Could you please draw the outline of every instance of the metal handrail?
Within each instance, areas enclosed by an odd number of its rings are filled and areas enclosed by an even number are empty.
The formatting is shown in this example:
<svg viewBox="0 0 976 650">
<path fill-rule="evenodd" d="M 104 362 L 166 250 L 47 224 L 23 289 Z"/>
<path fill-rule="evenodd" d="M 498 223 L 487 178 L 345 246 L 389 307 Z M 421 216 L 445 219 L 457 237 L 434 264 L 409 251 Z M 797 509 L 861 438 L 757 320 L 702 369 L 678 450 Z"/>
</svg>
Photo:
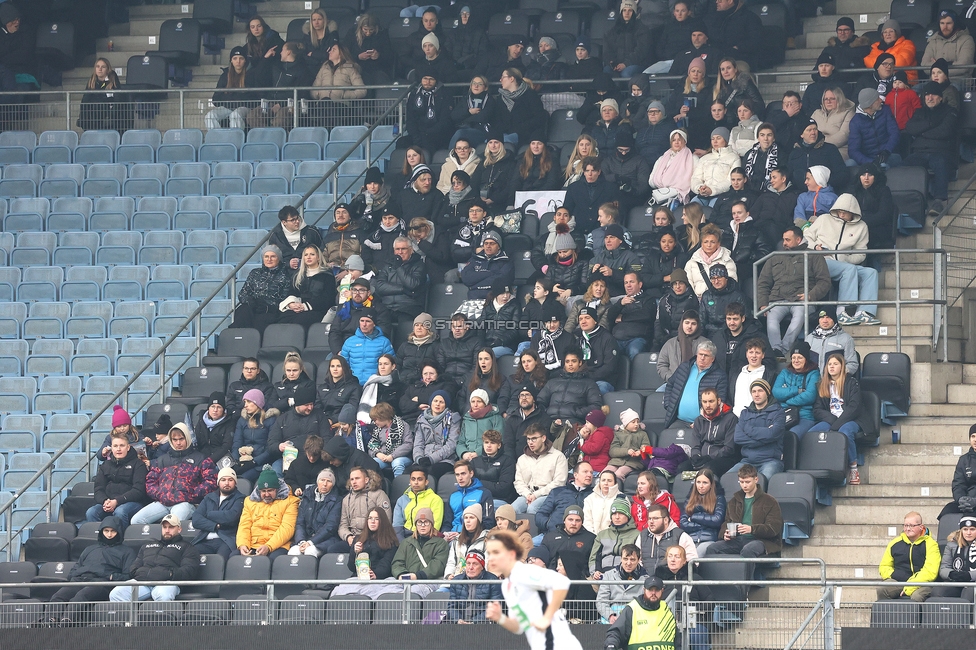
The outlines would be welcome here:
<svg viewBox="0 0 976 650">
<path fill-rule="evenodd" d="M 0 508 L 0 516 L 6 516 L 7 529 L 6 540 L 0 547 L 0 551 L 12 548 L 12 511 L 19 497 L 39 479 L 52 470 L 58 458 L 71 449 L 75 442 L 90 430 L 99 417 L 110 409 L 123 396 L 127 397 L 129 387 L 161 357 L 165 359 L 165 351 L 191 323 L 196 322 L 197 342 L 196 351 L 199 359 L 200 348 L 207 339 L 202 338 L 199 325 L 202 312 L 227 284 L 233 282 L 237 274 L 264 245 L 271 236 L 270 230 L 235 267 L 223 281 L 197 307 L 150 358 L 113 396 L 104 406 L 91 416 L 87 423 L 54 454 L 51 459 L 14 493 L 12 499 Z M 405 87 L 403 92 L 381 116 L 323 175 L 299 200 L 295 207 L 301 208 L 320 186 L 337 173 L 340 165 L 365 141 L 370 138 L 380 121 L 388 116 L 404 102 L 410 89 Z M 160 387 L 153 392 L 150 399 L 166 387 L 165 361 L 163 361 Z M 50 505 L 53 500 L 51 480 L 48 486 L 47 516 L 50 521 L 51 511 Z M 324 213 L 310 225 L 314 226 L 323 217 Z M 21 533 L 26 529 L 26 525 L 16 532 Z M 27 523 L 33 521 L 37 513 Z"/>
<path fill-rule="evenodd" d="M 803 306 L 808 313 L 812 305 L 828 305 L 833 306 L 870 304 L 896 307 L 896 318 L 895 331 L 897 352 L 901 352 L 902 340 L 902 306 L 919 305 L 930 305 L 934 306 L 933 323 L 933 350 L 935 350 L 939 333 L 941 332 L 944 348 L 943 360 L 947 360 L 948 319 L 944 309 L 946 305 L 945 294 L 939 279 L 945 275 L 945 267 L 948 255 L 946 250 L 941 248 L 880 249 L 823 250 L 819 251 L 810 249 L 774 251 L 753 262 L 753 314 L 758 317 L 776 306 Z M 819 300 L 813 301 L 809 299 L 810 277 L 810 268 L 808 263 L 804 262 L 803 300 L 793 301 L 776 301 L 764 306 L 759 305 L 758 287 L 760 272 L 759 266 L 775 256 L 841 256 L 853 254 L 895 254 L 895 300 L 852 300 L 843 301 Z M 933 264 L 933 299 L 901 299 L 901 258 L 902 254 L 932 254 L 940 257 L 942 264 Z M 804 337 L 809 333 L 809 320 L 804 318 Z"/>
</svg>

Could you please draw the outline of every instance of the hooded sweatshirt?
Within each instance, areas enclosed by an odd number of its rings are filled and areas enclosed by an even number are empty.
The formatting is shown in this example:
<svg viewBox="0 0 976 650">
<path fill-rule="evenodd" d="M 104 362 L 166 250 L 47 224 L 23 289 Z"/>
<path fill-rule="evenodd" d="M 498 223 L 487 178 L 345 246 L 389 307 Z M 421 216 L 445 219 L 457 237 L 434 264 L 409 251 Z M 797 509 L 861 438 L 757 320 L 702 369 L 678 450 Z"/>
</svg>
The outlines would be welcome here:
<svg viewBox="0 0 976 650">
<path fill-rule="evenodd" d="M 839 251 L 864 249 L 868 248 L 869 236 L 868 226 L 861 220 L 861 210 L 856 199 L 850 194 L 842 194 L 836 201 L 828 214 L 821 215 L 805 232 L 805 238 L 811 248 L 815 249 L 818 245 L 827 250 Z M 857 265 L 864 262 L 866 254 L 833 255 L 835 260 Z M 853 213 L 853 218 L 849 223 L 837 216 L 839 209 Z"/>
<path fill-rule="evenodd" d="M 217 468 L 212 460 L 194 448 L 194 438 L 188 426 L 182 422 L 178 422 L 172 427 L 182 431 L 188 443 L 187 448 L 181 451 L 171 449 L 153 460 L 146 479 L 146 492 L 150 498 L 168 507 L 181 503 L 199 504 L 206 495 L 216 489 L 217 475 Z"/>
</svg>

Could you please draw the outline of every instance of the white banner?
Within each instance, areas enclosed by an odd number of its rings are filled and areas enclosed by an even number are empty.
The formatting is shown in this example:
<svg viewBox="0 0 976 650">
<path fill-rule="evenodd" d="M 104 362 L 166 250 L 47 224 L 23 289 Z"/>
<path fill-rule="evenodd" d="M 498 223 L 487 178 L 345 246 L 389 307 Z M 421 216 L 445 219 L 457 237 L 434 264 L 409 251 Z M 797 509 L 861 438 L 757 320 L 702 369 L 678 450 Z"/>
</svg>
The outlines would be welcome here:
<svg viewBox="0 0 976 650">
<path fill-rule="evenodd" d="M 534 214 L 537 218 L 541 218 L 545 213 L 553 212 L 562 205 L 565 199 L 566 190 L 559 190 L 557 191 L 540 191 L 516 192 L 515 203 L 516 208 L 524 210 L 526 214 Z"/>
</svg>

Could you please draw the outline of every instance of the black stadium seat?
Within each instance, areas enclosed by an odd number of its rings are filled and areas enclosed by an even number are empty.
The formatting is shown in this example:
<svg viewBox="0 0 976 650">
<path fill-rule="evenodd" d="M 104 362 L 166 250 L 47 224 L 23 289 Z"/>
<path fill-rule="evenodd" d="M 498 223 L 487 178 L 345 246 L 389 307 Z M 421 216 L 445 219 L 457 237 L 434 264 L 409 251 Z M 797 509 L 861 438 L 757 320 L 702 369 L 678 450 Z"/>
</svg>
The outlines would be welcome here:
<svg viewBox="0 0 976 650">
<path fill-rule="evenodd" d="M 320 624 L 324 622 L 326 606 L 326 601 L 319 597 L 303 595 L 290 595 L 283 599 L 279 606 L 278 613 L 278 622 L 282 624 Z"/>
<path fill-rule="evenodd" d="M 930 0 L 892 0 L 890 7 L 890 18 L 897 21 L 904 32 L 912 29 L 929 25 L 934 17 L 934 3 Z"/>
<path fill-rule="evenodd" d="M 224 579 L 225 561 L 223 557 L 216 553 L 200 555 L 200 571 L 197 578 L 202 581 L 218 581 Z M 216 598 L 219 594 L 219 585 L 188 585 L 181 588 L 178 600 L 197 600 L 205 598 Z"/>
<path fill-rule="evenodd" d="M 204 366 L 228 366 L 241 361 L 246 357 L 255 356 L 261 345 L 261 334 L 257 329 L 249 328 L 230 328 L 218 333 L 217 337 L 216 354 L 204 357 Z"/>
<path fill-rule="evenodd" d="M 37 566 L 31 562 L 0 562 L 0 583 L 12 584 L 17 583 L 27 583 L 37 576 Z M 26 586 L 23 588 L 14 588 L 4 589 L 2 595 L 2 602 L 6 603 L 10 601 L 30 597 L 30 589 Z M 6 606 L 2 606 L 0 610 L 6 610 Z"/>
<path fill-rule="evenodd" d="M 877 393 L 861 389 L 862 402 L 861 408 L 866 411 L 870 419 L 871 425 L 865 425 L 865 429 L 856 435 L 856 440 L 859 445 L 876 446 L 880 438 L 881 426 L 881 417 L 882 403 Z"/>
<path fill-rule="evenodd" d="M 75 32 L 74 25 L 69 22 L 46 22 L 39 25 L 37 31 L 35 55 L 37 59 L 58 70 L 69 70 L 75 68 Z"/>
<path fill-rule="evenodd" d="M 911 361 L 906 353 L 888 352 L 882 353 L 874 352 L 867 355 L 862 359 L 860 384 L 862 391 L 870 391 L 885 397 L 881 406 L 884 411 L 884 405 L 892 406 L 906 415 L 910 406 L 911 384 Z M 885 413 L 881 413 L 884 420 Z"/>
<path fill-rule="evenodd" d="M 235 0 L 194 0 L 192 18 L 198 21 L 203 29 L 212 34 L 230 34 L 233 30 L 235 19 L 234 12 Z M 289 40 L 291 40 L 291 34 L 290 29 L 288 33 Z"/>
<path fill-rule="evenodd" d="M 271 579 L 276 580 L 300 580 L 316 574 L 318 562 L 318 558 L 304 555 L 284 555 L 276 558 L 272 566 Z M 300 595 L 305 587 L 300 584 L 276 585 L 274 595 L 276 599 L 281 600 L 289 596 Z"/>
<path fill-rule="evenodd" d="M 782 511 L 784 524 L 784 537 L 792 539 L 802 539 L 808 537 L 812 528 L 816 503 L 816 482 L 810 474 L 799 472 L 783 472 L 774 475 L 768 485 L 767 493 L 776 498 Z"/>
<path fill-rule="evenodd" d="M 70 560 L 71 552 L 71 541 L 76 536 L 77 530 L 73 523 L 65 522 L 37 523 L 31 530 L 29 539 L 24 543 L 25 559 L 34 563 L 47 562 L 64 562 Z"/>
<path fill-rule="evenodd" d="M 431 286 L 428 296 L 427 311 L 436 319 L 442 318 L 448 319 L 455 313 L 457 309 L 467 298 L 467 287 L 459 282 L 452 284 L 435 284 Z"/>
<path fill-rule="evenodd" d="M 276 323 L 268 326 L 263 334 L 261 347 L 257 352 L 257 358 L 275 363 L 284 358 L 287 352 L 299 352 L 304 348 L 306 332 L 302 325 L 285 323 Z"/>
<path fill-rule="evenodd" d="M 973 605 L 971 601 L 960 598 L 942 597 L 933 597 L 922 603 L 921 614 L 921 627 L 928 629 L 962 629 L 969 628 L 972 623 L 973 615 Z"/>
<path fill-rule="evenodd" d="M 892 195 L 900 216 L 906 215 L 920 225 L 925 223 L 927 207 L 927 196 L 928 176 L 927 171 L 924 167 L 910 166 L 902 166 L 887 170 L 887 186 L 892 189 Z"/>
<path fill-rule="evenodd" d="M 126 88 L 142 90 L 149 89 L 164 89 L 168 87 L 168 64 L 164 58 L 157 56 L 153 53 L 129 57 L 126 68 Z"/>
<path fill-rule="evenodd" d="M 215 391 L 224 391 L 227 385 L 226 372 L 222 367 L 195 367 L 187 369 L 183 374 L 182 393 L 180 397 L 169 397 L 168 400 L 191 407 L 204 402 Z"/>
<path fill-rule="evenodd" d="M 202 39 L 202 32 L 200 22 L 193 19 L 171 19 L 163 22 L 160 28 L 158 51 L 146 53 L 164 58 L 168 63 L 178 66 L 194 66 L 199 65 Z"/>
<path fill-rule="evenodd" d="M 496 45 L 506 45 L 509 38 L 516 36 L 528 38 L 530 33 L 531 20 L 527 13 L 519 11 L 508 11 L 508 12 L 496 14 L 492 16 L 489 23 L 488 33 L 489 41 Z"/>
<path fill-rule="evenodd" d="M 873 603 L 871 611 L 870 628 L 917 628 L 921 626 L 921 604 L 910 600 L 884 600 Z"/>
<path fill-rule="evenodd" d="M 620 424 L 620 414 L 627 409 L 631 409 L 637 412 L 639 419 L 641 416 L 643 399 L 640 394 L 632 391 L 613 391 L 603 395 L 604 404 L 610 408 L 610 412 L 606 417 L 606 425 L 612 428 Z"/>
<path fill-rule="evenodd" d="M 266 556 L 244 556 L 239 555 L 230 557 L 226 564 L 224 578 L 228 581 L 264 581 L 269 579 L 271 574 L 271 560 Z M 240 596 L 252 595 L 265 593 L 264 585 L 237 585 L 225 584 L 220 586 L 220 599 L 235 600 Z"/>
<path fill-rule="evenodd" d="M 126 528 L 124 535 L 124 544 L 138 550 L 144 544 L 151 541 L 159 541 L 162 536 L 162 528 L 161 524 L 146 524 L 142 525 L 136 524 L 132 524 Z"/>
<path fill-rule="evenodd" d="M 847 457 L 848 438 L 843 434 L 835 431 L 809 433 L 803 436 L 797 453 L 798 457 L 797 470 L 811 474 L 817 481 L 827 485 L 842 485 L 846 482 L 848 468 Z"/>
<path fill-rule="evenodd" d="M 62 512 L 64 521 L 74 523 L 85 521 L 87 510 L 96 503 L 94 497 L 94 482 L 82 482 L 74 484 L 70 489 L 70 494 L 66 497 L 62 503 Z"/>
<path fill-rule="evenodd" d="M 545 36 L 567 35 L 575 38 L 580 32 L 580 18 L 578 13 L 574 11 L 548 11 L 540 17 L 539 34 Z"/>
<path fill-rule="evenodd" d="M 576 118 L 576 111 L 572 109 L 558 109 L 551 114 L 549 121 L 548 142 L 553 145 L 574 144 L 581 133 L 583 128 Z"/>
<path fill-rule="evenodd" d="M 629 389 L 638 393 L 649 396 L 653 393 L 664 383 L 657 371 L 657 353 L 639 353 L 630 363 L 630 376 Z"/>
</svg>

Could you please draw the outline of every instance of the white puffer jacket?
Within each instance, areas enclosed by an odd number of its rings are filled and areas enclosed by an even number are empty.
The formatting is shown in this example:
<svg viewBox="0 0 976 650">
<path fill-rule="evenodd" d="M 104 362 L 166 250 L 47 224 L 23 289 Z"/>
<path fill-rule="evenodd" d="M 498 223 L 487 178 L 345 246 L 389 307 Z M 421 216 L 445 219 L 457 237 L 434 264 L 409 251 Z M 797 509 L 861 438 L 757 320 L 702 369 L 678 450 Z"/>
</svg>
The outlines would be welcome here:
<svg viewBox="0 0 976 650">
<path fill-rule="evenodd" d="M 685 270 L 692 288 L 699 300 L 709 285 L 705 278 L 702 274 L 698 264 L 703 264 L 706 275 L 714 265 L 721 264 L 725 266 L 728 272 L 730 278 L 738 280 L 736 264 L 732 258 L 729 250 L 724 247 L 720 247 L 717 257 L 710 263 L 705 263 L 702 257 L 702 253 L 701 249 L 696 250 L 685 266 Z"/>
<path fill-rule="evenodd" d="M 593 492 L 584 499 L 583 507 L 584 513 L 584 528 L 595 534 L 611 526 L 610 509 L 613 501 L 621 494 L 618 485 L 612 485 L 607 495 L 601 494 L 599 486 L 595 487 Z"/>
<path fill-rule="evenodd" d="M 758 130 L 762 123 L 758 116 L 754 115 L 747 120 L 741 121 L 734 127 L 731 130 L 729 147 L 739 156 L 745 156 L 748 151 L 758 142 L 757 138 Z"/>
<path fill-rule="evenodd" d="M 729 174 L 733 168 L 740 166 L 741 162 L 740 157 L 728 146 L 715 151 L 715 149 L 696 160 L 691 180 L 691 189 L 693 193 L 697 193 L 699 188 L 704 185 L 712 190 L 711 196 L 716 196 L 730 190 Z"/>
</svg>

